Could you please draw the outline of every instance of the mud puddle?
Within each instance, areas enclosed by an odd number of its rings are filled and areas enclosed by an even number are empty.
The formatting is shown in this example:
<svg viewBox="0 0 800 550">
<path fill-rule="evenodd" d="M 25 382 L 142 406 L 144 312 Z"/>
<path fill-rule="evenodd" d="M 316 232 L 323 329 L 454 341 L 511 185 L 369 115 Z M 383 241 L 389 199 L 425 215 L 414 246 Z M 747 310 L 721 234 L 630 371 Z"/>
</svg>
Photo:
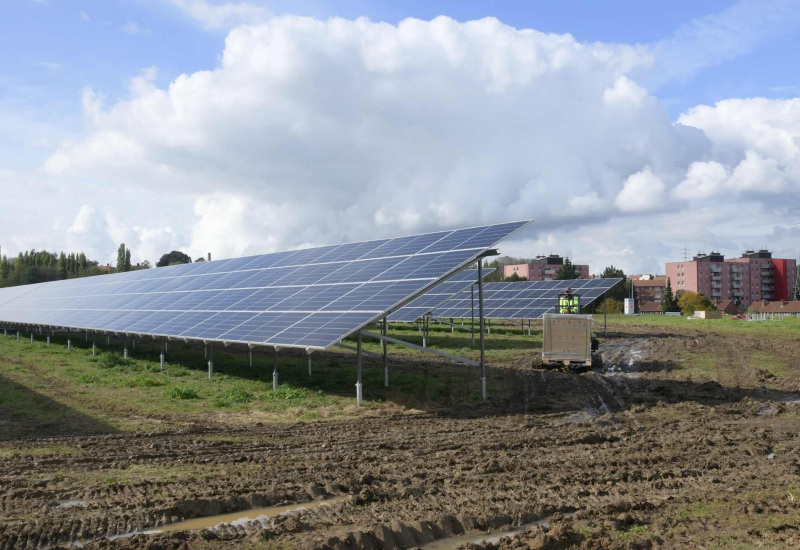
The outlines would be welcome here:
<svg viewBox="0 0 800 550">
<path fill-rule="evenodd" d="M 291 512 L 303 510 L 310 510 L 346 500 L 347 496 L 341 496 L 323 500 L 307 502 L 307 503 L 268 507 L 255 508 L 232 513 L 218 515 L 192 519 L 166 525 L 158 529 L 163 532 L 198 530 L 212 528 L 222 524 L 230 524 L 235 525 L 245 522 L 263 520 Z"/>
<path fill-rule="evenodd" d="M 83 500 L 64 500 L 66 501 L 61 501 L 54 507 L 59 509 L 76 507 L 77 506 L 83 506 L 87 503 Z"/>
<path fill-rule="evenodd" d="M 254 508 L 231 513 L 192 519 L 165 525 L 153 529 L 135 530 L 105 537 L 107 541 L 112 541 L 130 538 L 137 535 L 150 535 L 168 532 L 191 531 L 216 528 L 221 525 L 240 525 L 252 521 L 264 522 L 269 519 L 295 511 L 310 510 L 346 500 L 348 496 L 344 495 L 328 499 L 297 504 L 278 506 Z M 74 540 L 69 546 L 74 547 L 81 547 L 98 539 Z"/>
<path fill-rule="evenodd" d="M 514 536 L 523 532 L 539 526 L 549 528 L 553 515 L 549 515 L 538 520 L 509 530 L 493 532 L 484 532 L 458 535 L 438 540 L 421 546 L 425 550 L 453 550 L 465 544 L 496 544 L 504 537 Z M 564 519 L 568 518 L 574 515 L 574 511 L 570 513 L 561 514 Z"/>
</svg>

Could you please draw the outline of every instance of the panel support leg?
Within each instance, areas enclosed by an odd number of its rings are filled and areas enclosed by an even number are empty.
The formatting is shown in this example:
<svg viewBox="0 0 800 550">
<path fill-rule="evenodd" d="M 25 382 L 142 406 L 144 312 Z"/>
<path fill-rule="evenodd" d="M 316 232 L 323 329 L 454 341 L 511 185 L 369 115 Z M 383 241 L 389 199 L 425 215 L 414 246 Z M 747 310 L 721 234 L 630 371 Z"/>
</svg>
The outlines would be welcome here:
<svg viewBox="0 0 800 550">
<path fill-rule="evenodd" d="M 31 332 L 30 339 L 31 344 L 35 343 L 34 342 L 34 334 L 32 333 Z"/>
<path fill-rule="evenodd" d="M 483 288 L 482 277 L 482 261 L 478 260 L 478 291 L 479 313 L 480 356 L 481 384 L 482 399 L 487 399 L 487 387 L 485 357 L 484 318 Z"/>
<path fill-rule="evenodd" d="M 252 370 L 253 368 L 253 355 L 252 348 L 248 348 L 248 352 L 249 369 Z"/>
<path fill-rule="evenodd" d="M 382 342 L 383 350 L 384 381 L 384 386 L 389 388 L 389 378 L 388 355 L 388 344 L 385 338 Z M 384 336 L 388 335 L 388 322 L 386 318 L 383 318 L 382 333 Z"/>
<path fill-rule="evenodd" d="M 275 347 L 273 357 L 273 391 L 277 391 L 279 386 L 278 371 L 278 349 L 279 348 Z"/>
<path fill-rule="evenodd" d="M 356 385 L 357 401 L 357 405 L 359 408 L 362 404 L 363 395 L 362 392 L 363 388 L 362 381 L 362 336 L 360 330 L 357 335 L 357 381 Z"/>
<path fill-rule="evenodd" d="M 128 359 L 128 345 L 127 338 L 125 341 L 123 353 L 123 357 L 126 359 Z"/>
<path fill-rule="evenodd" d="M 165 364 L 165 358 L 164 343 L 164 339 L 162 336 L 161 343 L 160 364 L 160 372 L 162 373 L 164 372 Z"/>
<path fill-rule="evenodd" d="M 208 376 L 209 380 L 211 380 L 213 376 L 213 343 L 209 343 L 211 344 L 208 344 Z"/>
<path fill-rule="evenodd" d="M 51 338 L 48 334 L 47 339 L 47 347 L 49 347 L 50 346 Z"/>
<path fill-rule="evenodd" d="M 311 353 L 308 353 L 308 375 L 311 376 L 312 376 L 312 360 Z"/>
<path fill-rule="evenodd" d="M 96 355 L 96 345 L 94 341 L 93 340 L 92 349 L 92 356 L 95 357 Z M 49 343 L 49 339 L 48 337 L 48 341 Z"/>
</svg>

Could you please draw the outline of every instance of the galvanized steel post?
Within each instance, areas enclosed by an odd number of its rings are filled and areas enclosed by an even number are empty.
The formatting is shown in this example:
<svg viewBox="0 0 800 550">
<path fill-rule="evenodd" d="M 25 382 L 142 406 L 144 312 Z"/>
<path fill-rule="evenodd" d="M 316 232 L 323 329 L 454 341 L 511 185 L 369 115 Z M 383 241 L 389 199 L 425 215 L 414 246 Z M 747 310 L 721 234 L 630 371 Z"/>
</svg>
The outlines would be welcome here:
<svg viewBox="0 0 800 550">
<path fill-rule="evenodd" d="M 383 350 L 383 355 L 384 377 L 384 383 L 385 387 L 389 387 L 389 378 L 388 355 L 388 344 L 385 338 L 382 340 Z M 382 332 L 383 336 L 388 336 L 388 322 L 386 317 L 384 317 L 383 322 L 382 328 Z"/>
<path fill-rule="evenodd" d="M 357 395 L 357 406 L 360 407 L 362 403 L 363 394 L 362 393 L 362 336 L 360 330 L 357 335 L 357 381 L 356 385 Z"/>
<path fill-rule="evenodd" d="M 209 344 L 208 345 L 208 376 L 209 380 L 211 380 L 213 376 L 213 342 Z"/>
<path fill-rule="evenodd" d="M 478 260 L 478 284 L 479 320 L 480 342 L 480 361 L 482 398 L 487 399 L 487 385 L 485 359 L 484 325 L 483 283 L 482 282 L 482 260 Z"/>
<path fill-rule="evenodd" d="M 273 367 L 273 391 L 277 391 L 279 383 L 278 376 L 278 348 L 276 347 L 274 348 Z"/>
</svg>

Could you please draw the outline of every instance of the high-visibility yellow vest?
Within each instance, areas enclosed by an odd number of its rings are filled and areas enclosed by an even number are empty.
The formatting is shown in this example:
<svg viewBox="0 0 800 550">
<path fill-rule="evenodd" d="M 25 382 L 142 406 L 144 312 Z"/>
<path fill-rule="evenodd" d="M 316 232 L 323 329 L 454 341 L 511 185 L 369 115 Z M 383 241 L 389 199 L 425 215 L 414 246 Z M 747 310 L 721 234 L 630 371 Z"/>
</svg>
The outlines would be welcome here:
<svg viewBox="0 0 800 550">
<path fill-rule="evenodd" d="M 579 314 L 579 300 L 577 296 L 569 297 L 565 295 L 559 297 L 559 313 L 566 314 Z"/>
</svg>

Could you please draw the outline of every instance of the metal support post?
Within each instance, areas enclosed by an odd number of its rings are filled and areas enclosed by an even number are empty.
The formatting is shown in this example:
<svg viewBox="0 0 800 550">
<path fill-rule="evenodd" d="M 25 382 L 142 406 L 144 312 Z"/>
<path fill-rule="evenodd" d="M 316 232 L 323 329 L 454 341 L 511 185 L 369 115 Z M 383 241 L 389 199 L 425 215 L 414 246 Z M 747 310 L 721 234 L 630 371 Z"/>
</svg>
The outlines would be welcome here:
<svg viewBox="0 0 800 550">
<path fill-rule="evenodd" d="M 357 335 L 357 381 L 356 385 L 357 395 L 357 405 L 359 408 L 362 404 L 362 400 L 363 396 L 362 391 L 363 388 L 362 383 L 362 335 L 360 330 Z"/>
<path fill-rule="evenodd" d="M 47 347 L 51 346 L 50 345 L 51 338 L 48 334 L 47 339 Z"/>
<path fill-rule="evenodd" d="M 85 342 L 88 342 L 88 331 L 86 331 L 85 334 Z"/>
<path fill-rule="evenodd" d="M 475 342 L 475 317 L 474 312 L 475 314 L 474 307 L 474 284 L 471 287 L 471 344 L 474 348 Z"/>
<path fill-rule="evenodd" d="M 308 375 L 311 376 L 312 374 L 312 361 L 311 354 L 309 351 L 308 356 Z"/>
<path fill-rule="evenodd" d="M 207 359 L 208 357 L 208 344 L 204 342 L 204 358 Z"/>
<path fill-rule="evenodd" d="M 208 376 L 209 380 L 211 380 L 213 376 L 213 342 L 209 344 L 208 345 Z"/>
<path fill-rule="evenodd" d="M 485 359 L 484 316 L 483 291 L 483 285 L 482 280 L 483 276 L 482 271 L 482 261 L 478 260 L 478 286 L 479 318 L 480 342 L 480 361 L 482 398 L 487 399 L 487 385 Z"/>
<path fill-rule="evenodd" d="M 273 391 L 277 391 L 279 383 L 278 374 L 278 349 L 279 348 L 275 347 L 273 357 Z"/>
<path fill-rule="evenodd" d="M 253 355 L 252 348 L 249 347 L 248 349 L 249 369 L 252 370 L 253 366 Z"/>
<path fill-rule="evenodd" d="M 133 339 L 132 340 L 132 349 L 135 350 L 136 348 L 136 342 L 135 338 Z"/>
<path fill-rule="evenodd" d="M 107 346 L 110 346 L 110 336 L 107 335 Z"/>
<path fill-rule="evenodd" d="M 127 339 L 126 339 L 123 352 L 123 357 L 126 359 L 128 359 L 128 350 Z"/>
<path fill-rule="evenodd" d="M 422 345 L 423 347 L 427 347 L 427 341 L 429 317 L 425 316 L 422 321 L 423 331 L 423 340 Z"/>
<path fill-rule="evenodd" d="M 604 298 L 604 307 L 603 311 L 604 315 L 604 334 L 606 338 L 608 336 L 607 327 L 607 294 Z"/>
<path fill-rule="evenodd" d="M 17 331 L 16 334 L 16 339 L 19 340 L 19 331 Z"/>
<path fill-rule="evenodd" d="M 160 364 L 160 372 L 164 373 L 165 363 L 165 358 L 164 343 L 164 339 L 162 336 L 161 343 Z"/>
<path fill-rule="evenodd" d="M 32 333 L 31 332 L 30 339 L 31 344 L 35 343 L 34 342 L 34 334 Z"/>
<path fill-rule="evenodd" d="M 96 355 L 96 345 L 94 341 L 93 340 L 92 349 L 92 356 L 95 357 Z M 49 343 L 49 339 L 48 337 L 48 341 Z"/>
<path fill-rule="evenodd" d="M 389 378 L 388 355 L 388 345 L 385 339 L 382 341 L 383 351 L 384 380 L 385 387 L 389 387 Z M 383 322 L 382 329 L 382 333 L 384 336 L 388 335 L 388 322 L 385 316 Z"/>
</svg>

